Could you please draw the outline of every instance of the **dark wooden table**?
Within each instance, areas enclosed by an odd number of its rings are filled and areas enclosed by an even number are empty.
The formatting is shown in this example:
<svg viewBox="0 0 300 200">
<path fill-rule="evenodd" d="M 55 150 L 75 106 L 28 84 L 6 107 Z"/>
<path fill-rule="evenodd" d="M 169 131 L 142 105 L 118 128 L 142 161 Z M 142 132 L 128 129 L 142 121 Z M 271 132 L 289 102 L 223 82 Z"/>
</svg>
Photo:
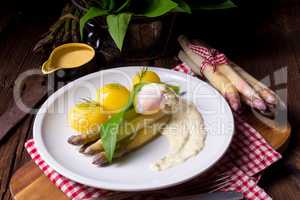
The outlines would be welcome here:
<svg viewBox="0 0 300 200">
<path fill-rule="evenodd" d="M 209 12 L 191 16 L 179 16 L 175 33 L 182 33 L 202 39 L 224 51 L 233 60 L 250 72 L 259 79 L 270 77 L 272 88 L 287 98 L 288 116 L 293 128 L 292 139 L 283 159 L 267 170 L 260 183 L 274 199 L 300 199 L 300 139 L 299 135 L 300 109 L 300 58 L 300 2 L 296 0 L 283 0 L 279 1 L 268 1 L 263 5 L 258 0 L 254 6 L 240 9 L 228 12 Z M 34 8 L 22 5 L 16 6 L 10 1 L 7 6 L 1 6 L 0 29 L 0 114 L 12 105 L 14 82 L 20 73 L 29 69 L 38 68 L 44 59 L 42 55 L 34 55 L 31 50 L 41 34 L 45 32 L 55 17 L 55 12 L 48 11 L 46 12 L 40 11 L 33 16 L 32 12 L 38 5 Z M 29 116 L 25 120 L 0 142 L 0 179 L 1 183 L 0 194 L 0 199 L 12 199 L 8 187 L 11 176 L 29 158 L 23 147 L 26 140 L 32 137 L 32 128 L 33 116 Z M 171 67 L 177 62 L 175 56 L 178 51 L 178 46 L 173 42 L 167 56 L 159 59 L 141 62 L 130 62 L 120 61 L 110 66 L 119 66 L 127 64 L 155 65 L 161 67 Z M 54 17 L 48 17 L 50 12 Z M 187 23 L 193 21 L 193 24 Z"/>
</svg>

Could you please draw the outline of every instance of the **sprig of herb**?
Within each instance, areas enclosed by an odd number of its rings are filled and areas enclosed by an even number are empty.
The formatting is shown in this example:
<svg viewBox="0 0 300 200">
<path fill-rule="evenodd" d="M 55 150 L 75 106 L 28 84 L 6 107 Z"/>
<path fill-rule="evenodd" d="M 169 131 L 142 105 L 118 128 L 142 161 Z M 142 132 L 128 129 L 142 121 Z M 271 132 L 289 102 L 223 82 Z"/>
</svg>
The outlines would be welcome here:
<svg viewBox="0 0 300 200">
<path fill-rule="evenodd" d="M 96 101 L 88 97 L 84 98 L 80 98 L 81 102 L 84 103 L 91 104 L 96 106 L 100 106 L 100 104 Z"/>
<path fill-rule="evenodd" d="M 165 85 L 172 90 L 177 94 L 181 93 L 180 92 L 180 87 L 178 86 L 167 84 Z"/>
<path fill-rule="evenodd" d="M 139 79 L 141 82 L 142 79 L 145 75 L 148 70 L 148 67 L 143 67 L 141 71 L 140 71 L 138 75 L 139 75 Z"/>
</svg>

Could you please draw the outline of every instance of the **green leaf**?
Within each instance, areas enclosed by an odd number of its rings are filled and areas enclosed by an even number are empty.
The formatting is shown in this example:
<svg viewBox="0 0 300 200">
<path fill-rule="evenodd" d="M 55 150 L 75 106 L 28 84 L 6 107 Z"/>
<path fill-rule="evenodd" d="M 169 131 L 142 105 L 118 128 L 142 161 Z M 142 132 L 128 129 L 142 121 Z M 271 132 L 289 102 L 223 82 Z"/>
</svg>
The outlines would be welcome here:
<svg viewBox="0 0 300 200">
<path fill-rule="evenodd" d="M 144 1 L 147 5 L 147 7 L 142 14 L 143 15 L 149 17 L 157 17 L 163 15 L 168 12 L 172 10 L 177 7 L 177 3 L 171 0 L 144 0 Z"/>
<path fill-rule="evenodd" d="M 123 111 L 113 115 L 110 119 L 101 126 L 101 139 L 106 156 L 109 162 L 111 162 L 113 158 L 114 153 L 116 148 L 117 142 L 117 137 L 119 130 L 119 128 L 121 124 L 124 120 L 125 111 Z"/>
<path fill-rule="evenodd" d="M 175 85 L 166 84 L 166 86 L 173 90 L 176 94 L 179 94 L 180 92 L 180 87 Z"/>
<path fill-rule="evenodd" d="M 137 116 L 137 113 L 132 108 L 134 95 L 141 89 L 142 85 L 139 85 L 139 87 L 134 87 L 134 89 L 132 93 L 131 91 L 131 96 L 129 101 L 128 103 L 121 112 L 115 114 L 107 121 L 101 126 L 101 139 L 105 152 L 107 158 L 109 162 L 112 162 L 118 139 L 119 128 L 124 121 L 126 118 L 126 120 L 131 119 Z"/>
<path fill-rule="evenodd" d="M 81 16 L 80 23 L 80 29 L 81 39 L 83 36 L 83 30 L 85 25 L 89 20 L 99 16 L 107 15 L 107 11 L 105 10 L 94 7 L 91 7 L 85 14 L 82 18 Z"/>
<path fill-rule="evenodd" d="M 221 3 L 209 4 L 192 4 L 191 8 L 192 7 L 195 10 L 219 10 L 224 9 L 235 8 L 238 6 L 236 5 L 230 0 L 225 0 L 225 1 Z"/>
<path fill-rule="evenodd" d="M 139 83 L 135 85 L 134 86 L 132 92 L 130 94 L 129 100 L 128 104 L 125 109 L 127 109 L 127 110 L 131 108 L 133 104 L 134 100 L 134 99 L 136 95 L 141 89 L 144 85 L 149 84 L 147 83 Z"/>
<path fill-rule="evenodd" d="M 108 10 L 111 11 L 114 9 L 115 5 L 115 0 L 108 0 L 109 4 L 108 2 Z"/>
<path fill-rule="evenodd" d="M 122 11 L 124 9 L 128 7 L 131 1 L 132 0 L 125 0 L 125 1 L 118 9 L 117 8 L 115 12 L 118 13 Z"/>
<path fill-rule="evenodd" d="M 128 25 L 131 19 L 132 15 L 132 13 L 119 13 L 121 14 L 112 15 L 108 15 L 106 21 L 107 19 L 108 30 L 116 45 L 120 50 L 121 52 L 123 44 L 125 36 L 127 31 Z"/>
<path fill-rule="evenodd" d="M 191 14 L 192 12 L 190 6 L 183 0 L 172 0 L 178 4 L 178 6 L 174 9 L 172 10 L 175 12 L 185 12 Z"/>
<path fill-rule="evenodd" d="M 95 5 L 99 5 L 99 7 L 105 10 L 107 9 L 108 5 L 109 1 L 108 3 L 109 0 L 93 0 L 90 2 L 97 4 Z"/>
</svg>

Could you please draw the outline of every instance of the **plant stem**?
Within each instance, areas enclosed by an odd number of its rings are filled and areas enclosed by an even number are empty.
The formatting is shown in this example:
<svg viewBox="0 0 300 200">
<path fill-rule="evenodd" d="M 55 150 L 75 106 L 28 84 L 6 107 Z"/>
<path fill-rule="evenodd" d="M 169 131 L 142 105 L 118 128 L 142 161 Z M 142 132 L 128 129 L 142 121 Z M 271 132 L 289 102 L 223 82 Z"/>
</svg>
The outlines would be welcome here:
<svg viewBox="0 0 300 200">
<path fill-rule="evenodd" d="M 57 34 L 55 38 L 55 40 L 52 47 L 53 49 L 62 44 L 63 40 L 64 32 L 64 28 L 61 28 Z"/>
<path fill-rule="evenodd" d="M 79 36 L 78 32 L 79 32 L 78 20 L 74 19 L 72 19 L 71 26 L 71 31 L 72 41 L 75 42 L 79 42 L 80 40 L 79 41 Z M 75 9 L 75 14 L 74 12 L 75 17 L 79 17 L 79 10 L 77 9 Z"/>
<path fill-rule="evenodd" d="M 48 32 L 42 35 L 42 39 L 40 39 L 34 47 L 33 50 L 35 52 L 39 52 L 45 50 L 46 46 L 48 49 L 49 45 L 51 47 L 49 48 L 57 46 L 57 44 L 61 42 L 62 38 L 64 35 L 64 29 L 62 28 L 63 25 L 67 26 L 65 24 L 67 19 L 70 19 L 70 17 L 66 17 L 67 14 L 70 13 L 73 6 L 71 4 L 67 3 L 63 9 L 61 15 L 61 17 L 50 27 Z M 62 32 L 61 27 L 63 30 Z"/>
<path fill-rule="evenodd" d="M 62 17 L 67 17 L 67 19 L 65 19 L 65 25 L 64 30 L 63 43 L 67 43 L 71 38 L 71 27 L 72 29 L 71 23 L 73 19 L 71 17 L 65 15 Z M 67 15 L 70 14 L 72 14 L 74 12 L 75 8 L 74 6 L 70 6 L 70 10 L 69 8 Z"/>
</svg>

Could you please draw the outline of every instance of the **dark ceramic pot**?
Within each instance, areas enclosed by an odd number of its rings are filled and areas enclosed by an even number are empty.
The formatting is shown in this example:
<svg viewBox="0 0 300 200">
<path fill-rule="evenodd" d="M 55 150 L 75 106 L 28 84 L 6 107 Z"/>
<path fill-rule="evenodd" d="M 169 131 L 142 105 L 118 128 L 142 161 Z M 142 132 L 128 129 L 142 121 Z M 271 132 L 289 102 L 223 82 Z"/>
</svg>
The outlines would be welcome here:
<svg viewBox="0 0 300 200">
<path fill-rule="evenodd" d="M 175 14 L 168 14 L 163 16 L 155 18 L 142 17 L 138 16 L 134 16 L 129 25 L 124 42 L 122 51 L 120 52 L 117 48 L 109 34 L 107 28 L 105 17 L 98 17 L 94 19 L 89 21 L 86 25 L 84 31 L 84 41 L 95 48 L 95 49 L 103 54 L 107 61 L 118 57 L 122 57 L 128 60 L 148 60 L 156 58 L 165 55 L 172 32 L 174 23 L 176 16 Z M 87 9 L 79 4 L 77 0 L 72 0 L 73 4 L 79 9 L 85 12 Z"/>
</svg>

